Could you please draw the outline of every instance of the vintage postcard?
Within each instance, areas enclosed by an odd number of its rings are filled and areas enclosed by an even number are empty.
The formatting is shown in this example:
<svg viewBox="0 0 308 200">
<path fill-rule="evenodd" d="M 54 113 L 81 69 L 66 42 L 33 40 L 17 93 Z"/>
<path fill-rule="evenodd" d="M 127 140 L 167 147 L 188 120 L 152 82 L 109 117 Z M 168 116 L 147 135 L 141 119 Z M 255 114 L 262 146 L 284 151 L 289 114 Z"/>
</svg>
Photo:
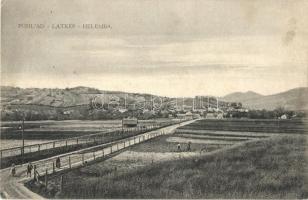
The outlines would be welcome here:
<svg viewBox="0 0 308 200">
<path fill-rule="evenodd" d="M 1 0 L 1 96 L 0 199 L 308 199 L 308 144 L 308 0 L 80 0 Z"/>
</svg>

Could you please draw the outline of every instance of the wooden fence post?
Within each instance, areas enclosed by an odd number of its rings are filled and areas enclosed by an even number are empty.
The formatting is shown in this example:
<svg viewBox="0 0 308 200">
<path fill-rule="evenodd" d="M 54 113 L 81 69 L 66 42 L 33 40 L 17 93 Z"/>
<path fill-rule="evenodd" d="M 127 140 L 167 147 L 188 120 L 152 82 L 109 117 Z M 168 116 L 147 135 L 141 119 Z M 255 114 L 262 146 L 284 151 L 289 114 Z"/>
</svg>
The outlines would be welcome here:
<svg viewBox="0 0 308 200">
<path fill-rule="evenodd" d="M 36 181 L 36 176 L 37 178 L 36 171 L 36 165 L 34 165 L 34 181 Z"/>
<path fill-rule="evenodd" d="M 140 136 L 139 138 L 139 144 L 140 142 Z"/>
<path fill-rule="evenodd" d="M 78 146 L 79 141 L 80 140 L 76 139 L 76 143 Z"/>
<path fill-rule="evenodd" d="M 123 143 L 124 145 L 124 149 L 125 147 L 125 141 Z"/>
<path fill-rule="evenodd" d="M 102 150 L 103 156 L 104 158 L 104 149 Z"/>
<path fill-rule="evenodd" d="M 45 175 L 45 186 L 47 189 L 48 183 L 48 172 L 46 168 Z"/>
<path fill-rule="evenodd" d="M 69 167 L 71 170 L 71 159 L 69 155 Z"/>
<path fill-rule="evenodd" d="M 53 163 L 53 173 L 55 173 L 55 163 L 53 161 L 52 165 Z"/>
<path fill-rule="evenodd" d="M 39 143 L 38 145 L 38 150 L 40 153 L 40 149 L 41 145 Z"/>
<path fill-rule="evenodd" d="M 60 187 L 61 191 L 63 191 L 63 186 L 64 188 L 63 182 L 64 184 L 63 176 L 64 175 L 61 176 Z"/>
<path fill-rule="evenodd" d="M 82 154 L 82 164 L 84 164 L 84 154 Z"/>
<path fill-rule="evenodd" d="M 67 139 L 65 142 L 66 142 L 65 144 L 67 149 L 68 144 L 67 146 L 67 141 Z"/>
<path fill-rule="evenodd" d="M 53 148 L 55 148 L 55 142 L 53 142 Z"/>
</svg>

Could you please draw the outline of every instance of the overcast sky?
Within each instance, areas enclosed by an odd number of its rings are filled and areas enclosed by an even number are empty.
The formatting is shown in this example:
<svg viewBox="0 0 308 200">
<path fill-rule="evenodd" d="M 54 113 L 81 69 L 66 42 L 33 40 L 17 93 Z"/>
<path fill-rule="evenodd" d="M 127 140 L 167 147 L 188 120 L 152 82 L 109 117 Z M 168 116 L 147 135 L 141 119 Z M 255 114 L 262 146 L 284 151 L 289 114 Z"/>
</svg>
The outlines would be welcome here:
<svg viewBox="0 0 308 200">
<path fill-rule="evenodd" d="M 167 96 L 222 95 L 237 91 L 246 91 L 250 90 L 264 94 L 272 94 L 296 87 L 307 86 L 308 67 L 308 0 L 284 0 L 214 0 L 210 1 L 198 0 L 183 1 L 157 0 L 79 0 L 47 0 L 11 0 L 2 2 L 1 19 L 2 34 L 1 39 L 2 47 L 1 84 L 23 87 L 61 87 L 88 86 L 106 90 L 116 90 L 132 92 L 144 92 Z M 87 23 L 94 24 L 108 24 L 112 28 L 84 30 L 80 27 L 72 29 L 51 29 L 48 25 L 70 23 L 80 26 Z M 18 28 L 19 24 L 45 24 L 45 29 L 36 29 Z"/>
</svg>

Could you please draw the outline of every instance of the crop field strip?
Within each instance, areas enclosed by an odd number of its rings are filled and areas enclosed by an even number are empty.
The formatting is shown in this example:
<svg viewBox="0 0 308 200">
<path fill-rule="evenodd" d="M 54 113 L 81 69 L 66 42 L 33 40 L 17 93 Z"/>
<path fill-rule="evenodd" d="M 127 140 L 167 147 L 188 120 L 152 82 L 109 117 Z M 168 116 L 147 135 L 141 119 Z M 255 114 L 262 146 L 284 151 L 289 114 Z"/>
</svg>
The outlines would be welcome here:
<svg viewBox="0 0 308 200">
<path fill-rule="evenodd" d="M 225 136 L 221 136 L 223 135 L 217 136 L 210 136 L 212 135 L 205 136 L 201 135 L 187 134 L 178 134 L 175 136 L 186 138 L 196 139 L 211 140 L 220 140 L 237 141 L 243 141 L 251 139 L 255 139 L 255 137 L 241 137 Z M 259 136 L 258 138 L 260 138 Z"/>
<path fill-rule="evenodd" d="M 200 130 L 179 129 L 178 129 L 176 132 L 176 134 L 191 134 L 197 136 L 211 136 L 234 137 L 238 137 L 257 138 L 263 138 L 265 137 L 278 135 L 280 134 L 274 133 L 261 133 L 249 132 L 245 132 L 219 131 Z"/>
<path fill-rule="evenodd" d="M 226 131 L 257 132 L 280 133 L 307 133 L 308 124 L 308 120 L 251 120 L 245 119 L 237 120 L 221 119 L 223 120 L 207 119 L 199 120 L 193 123 L 186 126 L 180 128 L 180 129 L 197 130 L 221 130 Z"/>
</svg>

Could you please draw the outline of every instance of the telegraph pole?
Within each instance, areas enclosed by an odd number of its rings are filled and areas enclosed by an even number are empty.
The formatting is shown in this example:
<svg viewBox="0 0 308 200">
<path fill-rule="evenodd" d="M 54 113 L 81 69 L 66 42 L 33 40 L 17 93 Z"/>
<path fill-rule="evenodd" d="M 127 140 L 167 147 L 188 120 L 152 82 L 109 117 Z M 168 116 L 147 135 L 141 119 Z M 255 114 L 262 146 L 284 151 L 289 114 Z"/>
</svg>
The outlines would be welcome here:
<svg viewBox="0 0 308 200">
<path fill-rule="evenodd" d="M 122 128 L 121 126 L 122 130 L 122 133 L 124 133 L 124 129 L 123 118 L 122 119 Z"/>
<path fill-rule="evenodd" d="M 25 117 L 23 114 L 22 123 L 22 165 L 24 162 L 24 125 Z"/>
<path fill-rule="evenodd" d="M 127 94 L 125 94 L 124 99 L 124 107 L 126 110 L 126 98 Z"/>
<path fill-rule="evenodd" d="M 209 100 L 209 95 L 208 97 L 208 110 L 210 105 Z"/>
<path fill-rule="evenodd" d="M 194 112 L 195 102 L 195 98 L 193 98 L 193 105 L 192 109 Z"/>
<path fill-rule="evenodd" d="M 152 111 L 154 111 L 154 103 L 153 96 L 151 96 L 151 103 Z"/>
</svg>

